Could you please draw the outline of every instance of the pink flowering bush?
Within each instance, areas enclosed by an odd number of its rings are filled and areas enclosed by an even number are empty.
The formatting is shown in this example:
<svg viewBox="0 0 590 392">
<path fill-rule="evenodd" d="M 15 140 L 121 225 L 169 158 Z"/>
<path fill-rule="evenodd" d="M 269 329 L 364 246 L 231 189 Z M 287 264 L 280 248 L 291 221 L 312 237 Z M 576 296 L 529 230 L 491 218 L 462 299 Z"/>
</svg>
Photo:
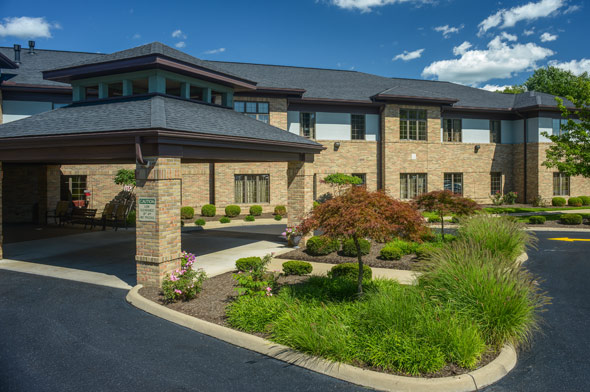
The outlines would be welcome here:
<svg viewBox="0 0 590 392">
<path fill-rule="evenodd" d="M 249 271 L 241 272 L 241 271 L 233 275 L 233 278 L 237 281 L 238 285 L 236 289 L 240 295 L 272 296 L 277 284 L 277 274 L 268 271 L 267 266 L 272 259 L 273 255 L 272 253 L 266 255 L 262 260 L 262 262 L 254 265 Z"/>
<path fill-rule="evenodd" d="M 181 300 L 187 301 L 195 297 L 201 290 L 203 281 L 206 279 L 206 273 L 201 269 L 195 268 L 194 264 L 196 260 L 195 254 L 184 252 L 183 251 L 181 259 L 181 267 L 170 273 L 164 280 L 162 285 L 162 289 L 164 296 L 167 301 L 173 302 Z"/>
</svg>

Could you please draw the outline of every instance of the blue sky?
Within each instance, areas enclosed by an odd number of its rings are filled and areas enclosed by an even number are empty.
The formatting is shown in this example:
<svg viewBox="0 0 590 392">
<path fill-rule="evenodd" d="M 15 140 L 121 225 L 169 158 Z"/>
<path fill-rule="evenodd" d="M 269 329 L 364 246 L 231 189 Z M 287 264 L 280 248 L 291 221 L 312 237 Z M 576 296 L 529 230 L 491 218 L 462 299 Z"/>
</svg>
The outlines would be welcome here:
<svg viewBox="0 0 590 392">
<path fill-rule="evenodd" d="M 197 57 L 218 60 L 348 69 L 388 76 L 448 80 L 478 87 L 506 85 L 523 82 L 535 68 L 552 64 L 577 73 L 590 70 L 590 46 L 584 43 L 590 31 L 587 24 L 590 8 L 581 0 L 482 1 L 470 0 L 333 0 L 167 1 L 24 1 L 2 0 L 0 7 L 0 46 L 11 46 L 35 38 L 38 48 L 87 51 L 108 53 L 159 40 Z"/>
</svg>

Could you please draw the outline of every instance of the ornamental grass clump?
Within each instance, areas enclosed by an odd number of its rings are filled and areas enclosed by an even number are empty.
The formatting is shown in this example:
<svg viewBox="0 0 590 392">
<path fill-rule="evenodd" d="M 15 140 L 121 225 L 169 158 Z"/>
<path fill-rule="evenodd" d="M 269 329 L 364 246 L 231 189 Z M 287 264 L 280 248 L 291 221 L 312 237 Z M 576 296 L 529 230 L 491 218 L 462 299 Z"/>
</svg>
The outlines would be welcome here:
<svg viewBox="0 0 590 392">
<path fill-rule="evenodd" d="M 196 260 L 196 256 L 191 253 L 183 252 L 181 256 L 181 264 L 180 268 L 168 274 L 162 283 L 162 291 L 166 301 L 173 302 L 181 300 L 187 301 L 195 297 L 201 290 L 203 281 L 206 279 L 206 273 L 201 269 L 195 268 L 194 264 Z"/>
</svg>

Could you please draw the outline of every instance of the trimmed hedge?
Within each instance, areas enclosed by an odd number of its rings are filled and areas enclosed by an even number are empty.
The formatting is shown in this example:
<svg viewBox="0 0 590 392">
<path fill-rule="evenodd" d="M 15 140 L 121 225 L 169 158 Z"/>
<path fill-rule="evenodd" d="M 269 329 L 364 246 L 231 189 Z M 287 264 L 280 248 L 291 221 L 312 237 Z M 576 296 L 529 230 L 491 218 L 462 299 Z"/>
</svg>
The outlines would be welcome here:
<svg viewBox="0 0 590 392">
<path fill-rule="evenodd" d="M 216 209 L 215 205 L 211 204 L 205 204 L 201 209 L 201 215 L 203 216 L 210 217 L 214 217 L 216 214 Z"/>
<path fill-rule="evenodd" d="M 241 208 L 239 206 L 235 205 L 229 205 L 225 207 L 225 215 L 228 217 L 234 217 L 238 216 L 241 212 Z"/>
<path fill-rule="evenodd" d="M 340 247 L 340 241 L 336 240 L 323 236 L 312 236 L 306 243 L 306 250 L 310 255 L 317 256 L 327 255 L 327 254 L 338 251 Z"/>
<path fill-rule="evenodd" d="M 528 218 L 530 224 L 543 224 L 546 222 L 546 218 L 543 216 L 532 216 Z"/>
<path fill-rule="evenodd" d="M 590 196 L 580 196 L 578 197 L 582 200 L 582 204 L 585 206 L 590 205 Z"/>
<path fill-rule="evenodd" d="M 262 263 L 262 259 L 259 257 L 247 257 L 243 258 L 237 259 L 235 264 L 237 270 L 243 272 L 249 271 L 260 265 Z"/>
<path fill-rule="evenodd" d="M 190 219 L 194 218 L 194 208 L 192 207 L 184 206 L 186 207 L 181 207 L 180 212 L 182 220 L 183 219 Z"/>
<path fill-rule="evenodd" d="M 200 218 L 195 221 L 196 226 L 197 225 L 199 226 L 203 226 L 207 223 L 206 222 L 204 219 Z"/>
<path fill-rule="evenodd" d="M 332 267 L 332 269 L 328 272 L 328 276 L 334 279 L 338 278 L 351 279 L 357 281 L 359 272 L 359 267 L 357 263 L 341 263 L 343 264 L 338 264 Z M 363 279 L 368 280 L 372 280 L 372 270 L 368 265 L 363 265 Z"/>
<path fill-rule="evenodd" d="M 349 257 L 357 256 L 357 252 L 355 244 L 353 239 L 349 239 L 344 241 L 342 247 L 342 254 L 345 256 L 351 256 Z M 371 246 L 370 240 L 363 239 L 359 239 L 360 248 L 361 252 L 361 255 L 366 255 L 370 252 Z"/>
<path fill-rule="evenodd" d="M 385 260 L 399 260 L 405 253 L 397 244 L 393 243 L 388 243 L 381 249 L 380 253 L 380 257 Z"/>
<path fill-rule="evenodd" d="M 298 275 L 298 276 L 310 274 L 312 272 L 313 268 L 311 264 L 307 262 L 295 260 L 287 261 L 282 264 L 284 274 L 287 275 Z"/>
<path fill-rule="evenodd" d="M 562 224 L 575 225 L 579 225 L 582 223 L 583 219 L 582 215 L 576 214 L 564 214 L 560 216 L 560 221 Z"/>
<path fill-rule="evenodd" d="M 552 205 L 555 206 L 559 207 L 567 205 L 566 204 L 566 199 L 562 197 L 554 197 L 552 200 Z"/>
<path fill-rule="evenodd" d="M 244 219 L 244 221 L 251 222 L 255 221 L 255 217 L 251 215 L 247 215 Z"/>
<path fill-rule="evenodd" d="M 283 216 L 287 214 L 287 211 L 285 206 L 283 205 L 276 205 L 274 209 L 274 213 L 275 215 L 279 215 Z"/>
<path fill-rule="evenodd" d="M 282 220 L 283 216 L 282 218 L 282 215 L 275 215 L 274 218 L 274 220 L 278 221 Z"/>
<path fill-rule="evenodd" d="M 231 219 L 227 217 L 223 216 L 225 217 L 220 218 L 219 222 L 223 224 L 228 223 L 232 222 L 231 221 Z"/>
<path fill-rule="evenodd" d="M 579 207 L 583 205 L 581 198 L 577 197 L 570 197 L 568 200 L 568 205 L 570 206 Z"/>
<path fill-rule="evenodd" d="M 261 215 L 263 210 L 261 206 L 259 205 L 254 205 L 250 207 L 249 212 L 251 216 L 259 216 Z"/>
</svg>

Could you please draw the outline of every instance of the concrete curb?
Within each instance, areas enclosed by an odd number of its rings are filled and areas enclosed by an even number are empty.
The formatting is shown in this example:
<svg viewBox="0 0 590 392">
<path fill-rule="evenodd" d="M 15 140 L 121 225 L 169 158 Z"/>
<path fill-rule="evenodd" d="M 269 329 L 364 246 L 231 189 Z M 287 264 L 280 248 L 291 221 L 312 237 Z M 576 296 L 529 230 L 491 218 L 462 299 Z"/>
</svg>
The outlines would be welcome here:
<svg viewBox="0 0 590 392">
<path fill-rule="evenodd" d="M 511 371 L 517 362 L 517 357 L 515 349 L 508 345 L 503 347 L 498 357 L 486 366 L 469 373 L 457 376 L 438 378 L 418 378 L 399 376 L 363 369 L 346 364 L 341 364 L 305 354 L 279 344 L 274 343 L 262 338 L 215 324 L 175 311 L 144 298 L 138 293 L 142 285 L 137 285 L 128 292 L 126 299 L 130 304 L 146 312 L 174 323 L 226 342 L 312 371 L 359 385 L 383 391 L 432 392 L 468 392 L 477 390 L 498 381 Z"/>
</svg>

